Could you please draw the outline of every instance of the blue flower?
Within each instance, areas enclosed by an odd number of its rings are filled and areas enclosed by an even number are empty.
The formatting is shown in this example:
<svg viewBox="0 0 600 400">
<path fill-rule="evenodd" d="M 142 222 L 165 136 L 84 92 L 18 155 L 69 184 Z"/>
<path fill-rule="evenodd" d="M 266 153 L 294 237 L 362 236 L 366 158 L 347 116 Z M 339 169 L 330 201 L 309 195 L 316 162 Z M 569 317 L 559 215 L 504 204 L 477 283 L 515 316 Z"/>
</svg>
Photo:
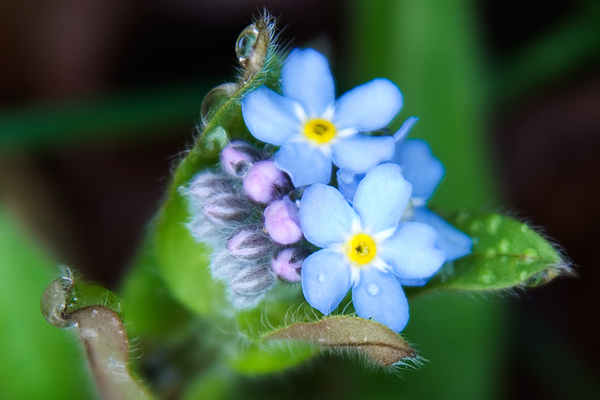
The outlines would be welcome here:
<svg viewBox="0 0 600 400">
<path fill-rule="evenodd" d="M 472 245 L 472 240 L 469 236 L 455 228 L 438 215 L 427 208 L 426 205 L 446 172 L 440 160 L 434 157 L 429 146 L 424 140 L 416 139 L 404 140 L 414 124 L 419 120 L 415 117 L 410 117 L 402 126 L 394 136 L 396 143 L 396 148 L 393 158 L 389 161 L 400 164 L 404 178 L 412 185 L 412 192 L 410 204 L 403 216 L 403 221 L 411 221 L 424 223 L 432 227 L 437 231 L 438 237 L 437 245 L 446 253 L 446 261 L 452 261 L 471 253 Z M 338 170 L 338 185 L 342 193 L 348 199 L 352 199 L 360 181 L 364 178 L 364 174 L 354 174 L 345 170 Z M 423 286 L 429 279 L 422 280 L 407 281 L 401 282 L 408 286 Z"/>
<path fill-rule="evenodd" d="M 443 264 L 446 254 L 435 245 L 437 239 L 435 230 L 426 225 L 414 222 L 400 223 L 401 216 L 410 199 L 411 185 L 403 179 L 400 167 L 396 164 L 386 163 L 373 168 L 359 184 L 352 206 L 336 188 L 320 184 L 314 184 L 306 189 L 301 199 L 300 218 L 305 238 L 310 242 L 322 248 L 305 259 L 302 269 L 302 287 L 305 298 L 311 306 L 327 315 L 336 308 L 351 287 L 355 310 L 358 316 L 366 319 L 371 318 L 398 332 L 406 326 L 409 317 L 407 299 L 401 287 L 401 280 L 422 279 L 433 275 Z"/>
<path fill-rule="evenodd" d="M 281 80 L 282 96 L 264 86 L 249 93 L 242 99 L 242 111 L 244 120 L 251 134 L 261 141 L 281 147 L 275 155 L 275 164 L 291 177 L 293 184 L 297 187 L 314 183 L 329 183 L 333 164 L 357 174 L 365 173 L 378 164 L 393 157 L 394 141 L 390 136 L 366 136 L 358 133 L 380 129 L 388 125 L 402 107 L 402 96 L 398 88 L 387 79 L 376 79 L 357 87 L 335 100 L 334 83 L 326 57 L 312 49 L 296 50 L 290 54 L 282 70 Z"/>
</svg>

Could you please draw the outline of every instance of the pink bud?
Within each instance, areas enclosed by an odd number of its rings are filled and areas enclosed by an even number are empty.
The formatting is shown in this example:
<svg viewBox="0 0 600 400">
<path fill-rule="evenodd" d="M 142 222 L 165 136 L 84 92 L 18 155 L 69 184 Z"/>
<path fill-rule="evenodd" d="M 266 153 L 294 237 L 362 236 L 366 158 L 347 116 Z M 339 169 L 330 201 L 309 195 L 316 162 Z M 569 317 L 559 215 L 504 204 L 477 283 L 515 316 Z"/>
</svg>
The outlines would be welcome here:
<svg viewBox="0 0 600 400">
<path fill-rule="evenodd" d="M 285 245 L 294 243 L 302 239 L 303 235 L 299 218 L 299 211 L 295 204 L 286 196 L 282 199 L 274 201 L 266 208 L 264 213 L 265 221 L 265 227 L 274 242 Z"/>
<path fill-rule="evenodd" d="M 255 202 L 263 204 L 268 204 L 274 200 L 280 198 L 285 188 L 289 186 L 289 179 L 282 171 L 277 168 L 272 160 L 266 160 L 255 163 L 248 172 L 243 181 L 243 186 L 248 197 Z"/>
<path fill-rule="evenodd" d="M 221 151 L 220 158 L 220 162 L 223 170 L 230 175 L 243 177 L 243 176 L 247 171 L 247 164 L 251 164 L 260 159 L 258 151 L 248 143 L 238 140 L 230 143 Z"/>
<path fill-rule="evenodd" d="M 301 279 L 300 271 L 304 260 L 308 255 L 308 251 L 303 248 L 289 248 L 281 251 L 277 255 L 272 261 L 272 269 L 276 276 L 287 282 L 299 282 Z"/>
</svg>

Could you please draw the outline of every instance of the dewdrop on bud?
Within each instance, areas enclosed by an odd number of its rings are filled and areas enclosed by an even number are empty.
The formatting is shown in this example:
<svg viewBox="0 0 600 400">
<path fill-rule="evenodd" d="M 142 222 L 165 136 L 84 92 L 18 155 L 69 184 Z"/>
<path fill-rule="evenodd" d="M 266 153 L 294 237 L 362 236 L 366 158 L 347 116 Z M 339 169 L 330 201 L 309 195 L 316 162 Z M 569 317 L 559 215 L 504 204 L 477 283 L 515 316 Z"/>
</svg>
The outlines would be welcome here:
<svg viewBox="0 0 600 400">
<path fill-rule="evenodd" d="M 230 236 L 227 241 L 227 248 L 231 256 L 239 258 L 256 259 L 264 256 L 273 251 L 273 244 L 263 229 L 261 225 L 246 225 L 235 230 Z"/>
<path fill-rule="evenodd" d="M 292 244 L 302 239 L 303 235 L 300 222 L 299 211 L 295 204 L 286 196 L 282 199 L 274 201 L 265 209 L 264 214 L 265 227 L 271 238 L 275 242 L 284 245 Z"/>
<path fill-rule="evenodd" d="M 232 193 L 216 193 L 207 198 L 204 204 L 203 209 L 204 214 L 209 221 L 215 224 L 220 225 L 236 221 L 239 221 L 249 216 L 251 211 L 251 204 L 245 197 Z"/>
<path fill-rule="evenodd" d="M 301 275 L 300 273 L 304 259 L 309 255 L 309 251 L 304 248 L 300 247 L 298 248 L 291 248 L 285 249 L 278 253 L 272 261 L 272 268 L 275 275 L 284 281 L 292 283 L 301 281 Z"/>
<path fill-rule="evenodd" d="M 244 177 L 247 173 L 252 164 L 260 159 L 260 155 L 258 151 L 248 143 L 238 140 L 230 143 L 220 152 L 220 161 L 222 169 L 228 174 L 233 176 Z"/>
<path fill-rule="evenodd" d="M 267 204 L 281 197 L 285 190 L 290 185 L 289 180 L 285 173 L 278 169 L 272 160 L 266 160 L 255 163 L 248 172 L 243 181 L 243 186 L 246 193 L 250 199 L 258 203 Z"/>
<path fill-rule="evenodd" d="M 258 296 L 263 294 L 271 288 L 276 283 L 276 279 L 271 270 L 267 267 L 263 265 L 251 265 L 241 270 L 230 282 L 230 289 L 235 295 L 244 296 Z"/>
</svg>

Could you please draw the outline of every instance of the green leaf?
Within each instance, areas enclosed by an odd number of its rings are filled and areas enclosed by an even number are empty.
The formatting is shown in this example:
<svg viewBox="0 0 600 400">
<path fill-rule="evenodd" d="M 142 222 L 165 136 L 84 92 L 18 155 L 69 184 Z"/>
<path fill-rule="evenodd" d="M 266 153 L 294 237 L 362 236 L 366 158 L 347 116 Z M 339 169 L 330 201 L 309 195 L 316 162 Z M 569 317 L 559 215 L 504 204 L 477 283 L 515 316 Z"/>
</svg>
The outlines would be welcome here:
<svg viewBox="0 0 600 400">
<path fill-rule="evenodd" d="M 535 286 L 545 283 L 562 274 L 569 274 L 571 270 L 554 247 L 542 236 L 525 224 L 511 218 L 494 213 L 460 211 L 450 216 L 449 221 L 459 229 L 472 237 L 474 244 L 472 254 L 445 265 L 442 269 L 425 287 L 406 291 L 413 295 L 437 289 L 471 290 L 475 291 L 508 289 L 517 286 Z"/>
<path fill-rule="evenodd" d="M 0 313 L 3 321 L 0 325 L 0 399 L 48 399 L 73 400 L 93 398 L 92 386 L 77 344 L 73 337 L 65 332 L 51 326 L 45 322 L 39 311 L 39 297 L 47 284 L 56 271 L 56 264 L 36 246 L 16 223 L 13 216 L 3 206 L 0 210 L 0 271 L 2 275 L 0 282 Z"/>
</svg>

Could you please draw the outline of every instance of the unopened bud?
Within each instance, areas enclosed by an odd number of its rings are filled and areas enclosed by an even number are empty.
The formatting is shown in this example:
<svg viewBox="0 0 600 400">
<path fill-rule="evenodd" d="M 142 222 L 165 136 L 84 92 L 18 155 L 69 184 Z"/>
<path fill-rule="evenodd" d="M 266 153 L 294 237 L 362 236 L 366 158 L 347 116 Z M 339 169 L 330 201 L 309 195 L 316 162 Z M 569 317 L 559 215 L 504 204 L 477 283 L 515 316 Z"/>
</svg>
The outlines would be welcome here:
<svg viewBox="0 0 600 400">
<path fill-rule="evenodd" d="M 301 276 L 300 272 L 304 259 L 309 255 L 309 251 L 307 249 L 299 247 L 300 248 L 291 248 L 285 249 L 278 253 L 272 261 L 272 269 L 276 276 L 287 282 L 298 282 L 301 280 Z"/>
<path fill-rule="evenodd" d="M 264 160 L 256 163 L 251 167 L 243 181 L 243 186 L 248 197 L 255 202 L 263 204 L 268 204 L 274 200 L 281 198 L 286 188 L 290 186 L 289 179 L 286 174 L 277 168 L 272 160 Z"/>
<path fill-rule="evenodd" d="M 216 193 L 207 198 L 203 207 L 203 211 L 208 220 L 215 224 L 220 225 L 235 221 L 239 221 L 249 216 L 251 211 L 251 204 L 245 197 L 231 193 Z"/>
<path fill-rule="evenodd" d="M 265 221 L 265 227 L 274 242 L 285 245 L 294 243 L 300 240 L 303 236 L 299 216 L 299 211 L 295 204 L 286 196 L 282 199 L 274 201 L 266 208 L 264 213 Z"/>
<path fill-rule="evenodd" d="M 227 248 L 229 251 L 231 256 L 241 258 L 254 259 L 262 257 L 273 251 L 273 244 L 261 225 L 247 225 L 239 228 L 231 234 L 227 241 Z"/>
<path fill-rule="evenodd" d="M 191 182 L 185 193 L 192 197 L 195 200 L 203 200 L 216 193 L 223 192 L 233 192 L 232 187 L 232 183 L 229 177 L 222 173 L 211 172 L 207 171 L 196 176 Z"/>
<path fill-rule="evenodd" d="M 252 164 L 260 159 L 260 154 L 253 146 L 243 141 L 238 140 L 230 143 L 220 152 L 220 162 L 223 170 L 230 175 L 244 178 Z"/>
<path fill-rule="evenodd" d="M 230 282 L 230 288 L 235 295 L 244 296 L 257 296 L 263 294 L 271 288 L 276 283 L 276 279 L 271 270 L 267 267 L 263 265 L 253 265 L 242 269 Z"/>
</svg>

